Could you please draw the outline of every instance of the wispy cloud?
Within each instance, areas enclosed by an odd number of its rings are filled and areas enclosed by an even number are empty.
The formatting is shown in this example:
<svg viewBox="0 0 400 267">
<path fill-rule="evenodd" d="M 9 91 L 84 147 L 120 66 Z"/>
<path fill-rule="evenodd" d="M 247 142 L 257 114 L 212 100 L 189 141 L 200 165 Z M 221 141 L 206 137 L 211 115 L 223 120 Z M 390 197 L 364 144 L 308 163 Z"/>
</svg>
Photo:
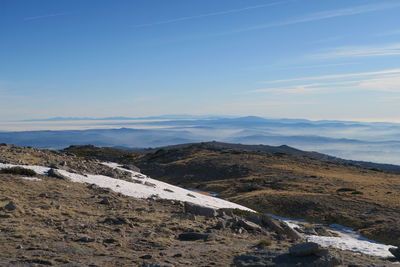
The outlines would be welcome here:
<svg viewBox="0 0 400 267">
<path fill-rule="evenodd" d="M 334 79 L 351 78 L 355 78 L 371 76 L 380 76 L 390 74 L 400 74 L 400 69 L 392 69 L 388 70 L 379 71 L 371 72 L 363 72 L 359 73 L 341 74 L 325 75 L 317 76 L 312 76 L 297 78 L 278 80 L 276 80 L 261 82 L 265 84 L 277 83 L 281 83 L 297 81 L 306 81 L 325 80 Z"/>
<path fill-rule="evenodd" d="M 282 26 L 315 21 L 333 18 L 360 14 L 392 8 L 400 7 L 400 2 L 387 2 L 381 3 L 367 5 L 363 5 L 354 7 L 332 10 L 325 11 L 313 13 L 303 16 L 299 17 L 271 23 L 258 25 L 239 29 L 232 31 L 235 32 L 243 32 L 263 29 Z"/>
<path fill-rule="evenodd" d="M 390 69 L 392 70 L 387 70 L 372 72 L 368 72 L 345 74 L 340 74 L 317 76 L 280 80 L 276 80 L 265 82 L 267 84 L 274 84 L 274 86 L 255 90 L 248 91 L 248 93 L 296 93 L 319 92 L 346 90 L 357 91 L 376 91 L 383 92 L 400 93 L 400 69 Z"/>
<path fill-rule="evenodd" d="M 344 62 L 342 63 L 337 63 L 317 64 L 312 64 L 308 65 L 304 64 L 299 65 L 295 64 L 291 65 L 292 64 L 282 65 L 278 65 L 280 64 L 274 65 L 270 65 L 272 64 L 266 65 L 252 66 L 243 68 L 243 70 L 248 71 L 261 70 L 259 69 L 268 70 L 283 70 L 304 69 L 317 69 L 335 67 L 339 66 L 358 65 L 362 63 L 356 62 Z"/>
<path fill-rule="evenodd" d="M 286 3 L 282 1 L 283 2 L 275 2 L 261 5 L 249 6 L 243 8 L 233 9 L 228 10 L 209 13 L 196 15 L 192 16 L 187 16 L 175 18 L 167 20 L 149 23 L 143 24 L 133 25 L 132 27 L 136 28 L 140 28 L 153 26 L 167 24 L 184 21 L 203 18 L 208 17 L 224 15 L 235 13 L 243 12 L 245 11 L 257 9 L 264 8 L 281 4 Z"/>
<path fill-rule="evenodd" d="M 355 81 L 344 81 L 340 82 L 329 82 L 311 83 L 307 83 L 297 84 L 289 86 L 283 86 L 271 87 L 260 89 L 249 91 L 249 93 L 299 93 L 316 92 L 324 90 L 325 92 L 328 89 L 336 88 L 346 86 L 353 86 L 357 84 L 357 82 Z"/>
<path fill-rule="evenodd" d="M 369 79 L 361 81 L 360 82 L 356 87 L 356 89 L 370 90 L 373 91 L 389 92 L 394 93 L 400 93 L 400 73 L 399 75 L 395 75 L 383 77 L 378 77 L 373 79 Z"/>
<path fill-rule="evenodd" d="M 389 56 L 400 55 L 400 43 L 395 43 L 393 44 L 386 44 L 378 46 L 349 46 L 332 48 L 326 51 L 327 52 L 318 53 L 306 56 L 306 58 L 313 59 L 328 59 L 345 58 L 366 57 Z"/>
<path fill-rule="evenodd" d="M 55 13 L 53 14 L 49 14 L 37 16 L 27 17 L 23 18 L 23 21 L 30 21 L 34 20 L 43 19 L 47 18 L 60 16 L 67 15 L 67 13 Z"/>
</svg>

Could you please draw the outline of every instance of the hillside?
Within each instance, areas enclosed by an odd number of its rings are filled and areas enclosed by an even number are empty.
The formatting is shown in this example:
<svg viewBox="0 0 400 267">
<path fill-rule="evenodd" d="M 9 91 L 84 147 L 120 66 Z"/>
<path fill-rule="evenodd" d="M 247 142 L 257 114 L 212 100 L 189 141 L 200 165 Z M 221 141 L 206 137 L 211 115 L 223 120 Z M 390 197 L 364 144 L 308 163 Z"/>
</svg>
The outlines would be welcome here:
<svg viewBox="0 0 400 267">
<path fill-rule="evenodd" d="M 392 266 L 396 260 L 390 253 L 387 246 L 353 238 L 319 225 L 297 223 L 294 228 L 280 220 L 251 211 L 247 208 L 225 200 L 160 182 L 139 173 L 137 168 L 131 164 L 123 166 L 113 163 L 105 163 L 95 159 L 84 159 L 70 153 L 2 145 L 0 151 L 0 239 L 6 242 L 0 242 L 0 266 L 139 266 L 143 267 L 172 266 L 341 266 L 359 265 Z M 339 240 L 337 245 L 348 243 L 347 249 L 360 251 L 369 255 L 329 247 L 324 248 L 314 242 L 304 242 L 307 236 L 318 242 L 327 238 Z M 136 160 L 148 155 L 136 153 Z M 117 151 L 112 148 L 113 156 Z M 307 235 L 310 230 L 315 232 Z"/>
<path fill-rule="evenodd" d="M 86 156 L 119 162 L 123 164 L 133 164 L 140 168 L 142 172 L 152 177 L 177 185 L 216 193 L 221 197 L 249 207 L 260 212 L 324 223 L 333 223 L 352 227 L 369 238 L 394 245 L 400 245 L 400 203 L 398 197 L 400 190 L 400 175 L 354 165 L 337 161 L 321 160 L 318 153 L 304 152 L 284 146 L 280 147 L 234 145 L 212 142 L 167 147 L 155 150 L 136 152 L 105 148 L 85 147 L 71 147 L 64 150 L 84 157 Z"/>
</svg>

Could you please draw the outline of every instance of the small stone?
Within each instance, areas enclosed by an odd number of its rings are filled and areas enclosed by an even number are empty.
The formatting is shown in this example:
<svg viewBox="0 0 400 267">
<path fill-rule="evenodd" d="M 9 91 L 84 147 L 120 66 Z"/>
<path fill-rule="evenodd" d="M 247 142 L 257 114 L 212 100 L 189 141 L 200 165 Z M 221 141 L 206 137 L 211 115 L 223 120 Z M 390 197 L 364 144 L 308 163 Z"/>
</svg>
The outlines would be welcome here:
<svg viewBox="0 0 400 267">
<path fill-rule="evenodd" d="M 199 233 L 193 232 L 184 232 L 186 233 L 181 233 L 178 237 L 179 240 L 184 241 L 190 241 L 203 240 L 207 240 L 208 236 L 208 234 Z"/>
<path fill-rule="evenodd" d="M 57 165 L 53 163 L 48 166 L 53 169 L 58 169 Z"/>
<path fill-rule="evenodd" d="M 173 192 L 175 192 L 173 190 L 166 188 L 162 190 L 164 190 L 164 191 L 172 193 Z"/>
<path fill-rule="evenodd" d="M 245 231 L 245 229 L 241 227 L 237 229 L 237 233 L 240 234 L 244 233 Z"/>
<path fill-rule="evenodd" d="M 154 187 L 155 189 L 156 185 L 156 184 L 146 181 L 145 183 L 144 181 L 144 185 L 151 187 Z"/>
<path fill-rule="evenodd" d="M 182 257 L 182 254 L 180 253 L 178 253 L 172 256 L 175 258 Z"/>
<path fill-rule="evenodd" d="M 81 237 L 78 239 L 74 241 L 78 242 L 82 242 L 87 243 L 93 242 L 96 240 L 93 238 L 85 237 Z"/>
<path fill-rule="evenodd" d="M 87 186 L 89 189 L 95 189 L 100 188 L 95 184 L 91 184 Z"/>
<path fill-rule="evenodd" d="M 113 238 L 106 238 L 108 239 L 105 239 L 104 238 L 103 243 L 109 244 L 118 242 L 117 241 L 117 240 Z"/>
<path fill-rule="evenodd" d="M 226 228 L 226 221 L 222 220 L 223 221 L 218 221 L 218 222 L 215 227 L 215 229 L 221 230 Z"/>
<path fill-rule="evenodd" d="M 22 245 L 18 245 L 17 244 L 16 249 L 23 249 L 23 246 Z"/>
<path fill-rule="evenodd" d="M 16 202 L 11 201 L 6 205 L 5 204 L 4 209 L 10 211 L 12 211 L 16 209 L 17 207 L 15 203 Z"/>
<path fill-rule="evenodd" d="M 152 255 L 149 254 L 147 254 L 139 257 L 142 259 L 152 259 Z"/>
<path fill-rule="evenodd" d="M 106 205 L 110 205 L 111 203 L 109 199 L 110 198 L 104 197 L 99 203 L 99 204 Z"/>
</svg>

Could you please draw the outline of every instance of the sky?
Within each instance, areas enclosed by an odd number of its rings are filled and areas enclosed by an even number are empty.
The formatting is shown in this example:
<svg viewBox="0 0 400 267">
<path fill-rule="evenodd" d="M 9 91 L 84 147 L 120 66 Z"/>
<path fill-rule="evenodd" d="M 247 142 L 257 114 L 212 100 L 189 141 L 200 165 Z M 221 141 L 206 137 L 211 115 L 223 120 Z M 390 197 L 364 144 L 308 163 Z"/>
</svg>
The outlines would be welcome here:
<svg viewBox="0 0 400 267">
<path fill-rule="evenodd" d="M 151 116 L 164 114 L 225 115 L 245 116 L 250 115 L 278 118 L 294 118 L 400 122 L 400 0 L 394 0 L 149 0 L 24 0 L 0 0 L 0 120 L 19 120 L 60 116 L 69 117 Z"/>
</svg>

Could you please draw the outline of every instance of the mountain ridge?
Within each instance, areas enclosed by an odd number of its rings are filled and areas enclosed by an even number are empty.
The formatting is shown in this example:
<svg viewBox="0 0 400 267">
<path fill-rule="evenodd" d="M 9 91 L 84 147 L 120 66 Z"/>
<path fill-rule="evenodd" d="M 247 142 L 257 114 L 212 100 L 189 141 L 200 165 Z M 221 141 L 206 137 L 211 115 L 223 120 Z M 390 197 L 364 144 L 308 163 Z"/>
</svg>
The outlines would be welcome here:
<svg viewBox="0 0 400 267">
<path fill-rule="evenodd" d="M 398 198 L 396 196 L 400 187 L 400 174 L 380 170 L 375 167 L 380 165 L 345 161 L 314 152 L 306 152 L 286 146 L 251 146 L 213 142 L 204 142 L 137 151 L 127 151 L 109 148 L 100 148 L 92 146 L 77 146 L 66 148 L 64 152 L 75 154 L 79 157 L 113 161 L 122 164 L 134 164 L 145 174 L 168 183 L 209 192 L 214 192 L 227 199 L 261 212 L 273 214 L 284 217 L 303 219 L 313 222 L 343 225 L 357 229 L 361 234 L 375 240 L 397 245 L 400 232 L 395 218 L 400 218 Z M 382 222 L 378 224 L 373 224 L 377 220 Z"/>
</svg>

